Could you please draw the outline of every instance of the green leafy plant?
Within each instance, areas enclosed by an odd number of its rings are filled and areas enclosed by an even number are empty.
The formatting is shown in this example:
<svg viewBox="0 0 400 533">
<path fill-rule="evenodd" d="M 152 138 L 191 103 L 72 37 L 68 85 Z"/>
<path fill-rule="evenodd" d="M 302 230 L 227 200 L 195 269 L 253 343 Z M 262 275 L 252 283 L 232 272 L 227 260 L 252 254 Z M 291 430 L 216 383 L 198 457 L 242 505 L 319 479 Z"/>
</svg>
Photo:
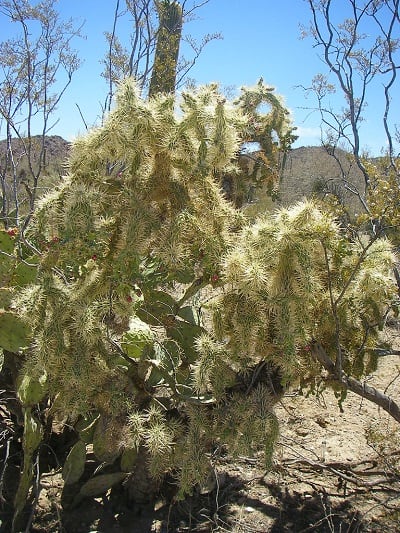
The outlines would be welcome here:
<svg viewBox="0 0 400 533">
<path fill-rule="evenodd" d="M 17 352 L 21 349 L 29 345 L 30 339 L 30 328 L 14 311 L 12 303 L 15 290 L 23 287 L 35 281 L 37 272 L 37 258 L 27 258 L 27 252 L 20 244 L 18 238 L 18 232 L 17 228 L 11 228 L 7 230 L 0 230 L 0 348 L 12 352 Z"/>
</svg>

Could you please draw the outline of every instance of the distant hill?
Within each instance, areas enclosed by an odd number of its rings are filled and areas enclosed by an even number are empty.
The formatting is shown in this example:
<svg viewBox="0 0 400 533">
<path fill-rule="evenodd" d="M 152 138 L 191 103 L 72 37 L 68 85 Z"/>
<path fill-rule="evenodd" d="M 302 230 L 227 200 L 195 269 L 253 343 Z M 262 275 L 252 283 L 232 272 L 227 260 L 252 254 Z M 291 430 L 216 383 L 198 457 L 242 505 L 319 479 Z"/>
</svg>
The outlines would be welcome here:
<svg viewBox="0 0 400 533">
<path fill-rule="evenodd" d="M 13 169 L 8 168 L 5 173 L 8 144 L 5 139 L 0 141 L 0 166 L 1 178 L 5 178 L 4 186 L 5 190 L 5 198 L 0 194 L 0 201 L 6 217 L 0 221 L 8 225 L 13 226 L 17 221 L 13 218 L 16 213 L 14 185 L 14 170 L 17 185 L 19 214 L 23 216 L 28 212 L 33 180 L 30 170 L 26 153 L 28 149 L 25 142 L 17 138 L 13 138 L 11 146 L 14 165 Z M 65 165 L 71 145 L 60 136 L 47 136 L 44 141 L 44 157 L 38 183 L 37 197 L 42 196 L 57 185 L 66 171 Z M 37 176 L 40 155 L 42 148 L 42 138 L 34 135 L 31 139 L 31 164 Z"/>
<path fill-rule="evenodd" d="M 46 155 L 48 163 L 52 161 L 57 161 L 59 165 L 63 165 L 65 161 L 68 156 L 70 149 L 71 144 L 60 136 L 48 136 L 45 140 L 45 145 Z"/>
<path fill-rule="evenodd" d="M 301 147 L 291 150 L 287 155 L 279 189 L 278 199 L 273 201 L 262 191 L 256 191 L 256 201 L 245 208 L 251 217 L 263 210 L 270 210 L 291 205 L 305 198 L 315 197 L 324 198 L 328 193 L 335 194 L 349 208 L 349 212 L 353 214 L 362 212 L 362 205 L 357 195 L 357 191 L 363 194 L 365 185 L 362 173 L 351 160 L 349 153 L 336 148 L 334 157 L 323 147 L 313 146 L 311 147 Z"/>
<path fill-rule="evenodd" d="M 58 173 L 62 172 L 62 168 L 69 152 L 70 147 L 70 143 L 61 137 L 59 136 L 46 136 L 44 141 L 45 155 L 45 173 L 48 174 L 56 172 Z M 12 141 L 12 147 L 14 159 L 18 164 L 20 170 L 26 166 L 25 148 L 20 139 L 14 138 Z M 34 136 L 31 138 L 32 142 L 33 164 L 37 163 L 41 147 L 41 136 Z M 7 148 L 7 144 L 6 140 L 0 140 L 0 166 L 2 167 Z"/>
<path fill-rule="evenodd" d="M 301 147 L 293 150 L 288 153 L 280 188 L 280 203 L 285 206 L 315 194 L 321 197 L 330 192 L 339 196 L 352 212 L 361 212 L 362 206 L 356 194 L 349 190 L 364 192 L 365 186 L 364 178 L 360 170 L 351 160 L 348 153 L 339 149 L 335 149 L 335 157 L 329 153 L 325 147 Z"/>
</svg>

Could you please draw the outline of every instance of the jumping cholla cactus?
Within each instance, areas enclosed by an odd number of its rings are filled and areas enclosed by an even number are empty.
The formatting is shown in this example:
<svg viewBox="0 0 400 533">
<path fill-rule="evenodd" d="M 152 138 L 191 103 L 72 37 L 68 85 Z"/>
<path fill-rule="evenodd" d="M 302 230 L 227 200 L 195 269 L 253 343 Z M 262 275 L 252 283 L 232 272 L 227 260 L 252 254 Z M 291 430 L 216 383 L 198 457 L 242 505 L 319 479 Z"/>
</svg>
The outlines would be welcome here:
<svg viewBox="0 0 400 533">
<path fill-rule="evenodd" d="M 375 349 L 379 340 L 378 332 L 383 325 L 383 319 L 396 299 L 397 289 L 393 274 L 395 256 L 391 244 L 385 239 L 362 242 L 349 240 L 331 214 L 325 212 L 315 202 L 307 201 L 261 218 L 243 229 L 234 247 L 228 251 L 223 260 L 225 289 L 214 305 L 214 333 L 219 340 L 225 339 L 224 345 L 230 359 L 245 368 L 255 363 L 266 362 L 280 371 L 282 384 L 290 384 L 319 375 L 320 367 L 310 356 L 311 344 L 315 339 L 324 346 L 329 357 L 335 362 L 341 346 L 345 352 L 342 368 L 348 375 L 359 377 L 376 370 L 377 358 Z"/>
<path fill-rule="evenodd" d="M 40 391 L 52 399 L 51 413 L 69 417 L 69 424 L 77 424 L 82 440 L 87 439 L 88 428 L 93 426 L 96 439 L 94 450 L 100 460 L 112 461 L 121 456 L 125 471 L 129 456 L 132 460 L 130 471 L 135 470 L 135 454 L 144 450 L 154 476 L 174 471 L 184 492 L 208 474 L 207 452 L 218 435 L 238 450 L 251 447 L 255 438 L 270 442 L 276 435 L 276 422 L 269 410 L 272 403 L 261 386 L 245 399 L 235 401 L 236 370 L 232 368 L 223 378 L 218 390 L 201 393 L 191 375 L 199 355 L 207 345 L 206 325 L 192 304 L 202 287 L 217 288 L 221 277 L 221 258 L 233 246 L 238 232 L 245 225 L 245 217 L 221 194 L 221 180 L 225 173 L 234 171 L 238 181 L 249 179 L 235 163 L 242 143 L 248 140 L 250 122 L 270 123 L 275 109 L 263 116 L 257 108 L 263 103 L 264 85 L 251 90 L 262 95 L 244 112 L 240 100 L 233 104 L 224 98 L 215 84 L 181 96 L 181 112 L 176 113 L 174 95 L 159 95 L 147 101 L 142 100 L 133 82 L 128 80 L 121 86 L 116 105 L 105 125 L 74 142 L 68 175 L 60 186 L 41 201 L 30 229 L 29 241 L 41 254 L 37 280 L 19 294 L 14 305 L 32 332 L 32 343 L 26 354 L 22 375 L 24 403 L 31 406 L 27 385 L 40 382 Z M 81 444 L 74 452 L 65 470 L 67 480 L 75 480 L 81 468 L 70 468 L 74 460 L 83 456 Z M 278 135 L 284 138 L 291 130 L 287 111 Z M 219 409 L 215 408 L 216 397 L 222 398 L 226 393 L 232 399 Z M 232 391 L 224 392 L 222 384 Z"/>
<path fill-rule="evenodd" d="M 270 93 L 260 82 L 233 105 L 220 95 L 215 85 L 182 95 L 181 112 L 176 114 L 173 95 L 162 95 L 143 102 L 131 80 L 121 86 L 116 106 L 103 127 L 75 141 L 70 161 L 70 172 L 61 186 L 40 203 L 28 237 L 41 253 L 37 279 L 20 293 L 13 305 L 32 331 L 32 343 L 25 353 L 19 394 L 27 409 L 32 409 L 30 390 L 52 399 L 51 411 L 75 426 L 80 438 L 64 464 L 64 483 L 77 483 L 82 474 L 88 442 L 99 460 L 113 465 L 114 471 L 95 477 L 81 487 L 80 496 L 95 495 L 126 478 L 134 480 L 138 492 L 143 457 L 153 479 L 161 479 L 168 471 L 175 476 L 182 495 L 207 478 L 212 447 L 226 445 L 234 453 L 249 453 L 262 444 L 269 464 L 278 428 L 272 408 L 288 384 L 319 371 L 306 346 L 316 338 L 335 353 L 337 341 L 347 347 L 345 368 L 362 374 L 366 355 L 368 369 L 375 364 L 371 355 L 378 316 L 389 306 L 395 289 L 389 272 L 394 257 L 386 240 L 367 247 L 346 241 L 334 219 L 315 204 L 307 202 L 249 224 L 242 213 L 223 197 L 220 178 L 234 169 L 238 180 L 248 179 L 235 164 L 241 143 L 249 140 L 249 131 L 257 120 L 257 131 L 271 137 L 273 128 L 279 129 L 278 138 L 288 140 L 292 131 L 285 114 L 276 117 L 273 101 L 271 114 L 261 115 L 258 107 Z M 263 147 L 272 141 L 258 139 Z M 340 338 L 335 320 L 340 320 Z M 203 295 L 204 301 L 194 304 Z"/>
</svg>

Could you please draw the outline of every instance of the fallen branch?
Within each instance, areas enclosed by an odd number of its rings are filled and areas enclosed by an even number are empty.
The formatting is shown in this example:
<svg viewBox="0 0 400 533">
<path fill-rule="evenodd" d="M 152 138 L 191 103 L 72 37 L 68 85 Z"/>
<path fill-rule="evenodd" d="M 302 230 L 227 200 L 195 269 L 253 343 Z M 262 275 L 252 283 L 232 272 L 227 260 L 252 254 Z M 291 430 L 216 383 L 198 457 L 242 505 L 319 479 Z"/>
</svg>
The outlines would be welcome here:
<svg viewBox="0 0 400 533">
<path fill-rule="evenodd" d="M 314 470 L 325 470 L 346 481 L 354 484 L 360 487 L 371 487 L 390 482 L 396 479 L 396 477 L 385 473 L 381 471 L 366 471 L 368 472 L 359 471 L 355 472 L 350 465 L 334 463 L 334 464 L 319 462 L 304 458 L 300 459 L 289 459 L 281 461 L 287 466 L 296 465 L 302 465 L 310 467 Z M 357 476 L 365 476 L 370 476 L 374 475 L 383 477 L 369 481 L 365 481 Z"/>
<path fill-rule="evenodd" d="M 380 357 L 388 356 L 393 355 L 400 355 L 400 350 L 392 349 L 376 349 L 375 352 L 376 355 Z"/>
<path fill-rule="evenodd" d="M 400 481 L 399 477 L 395 475 L 388 475 L 387 472 L 377 469 L 378 464 L 375 459 L 369 458 L 361 461 L 345 463 L 339 461 L 327 462 L 316 459 L 311 459 L 289 444 L 281 442 L 282 446 L 289 449 L 295 457 L 282 459 L 280 462 L 286 466 L 303 466 L 311 468 L 312 470 L 327 471 L 344 480 L 354 484 L 359 487 L 370 488 L 388 482 Z M 364 476 L 370 477 L 375 476 L 374 480 L 368 482 L 361 479 L 359 479 Z M 365 465 L 365 470 L 360 469 L 361 465 Z M 377 479 L 375 478 L 381 476 Z"/>
</svg>

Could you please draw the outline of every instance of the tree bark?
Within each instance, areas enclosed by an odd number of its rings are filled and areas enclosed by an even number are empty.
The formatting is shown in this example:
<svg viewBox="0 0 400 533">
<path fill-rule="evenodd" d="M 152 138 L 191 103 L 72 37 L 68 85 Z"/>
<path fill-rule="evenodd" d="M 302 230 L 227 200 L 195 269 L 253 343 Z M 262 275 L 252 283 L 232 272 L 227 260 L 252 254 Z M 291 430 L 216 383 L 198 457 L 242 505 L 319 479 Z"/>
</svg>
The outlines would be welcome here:
<svg viewBox="0 0 400 533">
<path fill-rule="evenodd" d="M 312 344 L 312 354 L 329 373 L 329 378 L 334 380 L 345 388 L 366 399 L 377 405 L 387 412 L 390 416 L 400 423 L 400 406 L 389 396 L 380 391 L 374 387 L 346 375 L 344 372 L 338 373 L 333 362 L 319 342 L 315 341 Z"/>
</svg>

